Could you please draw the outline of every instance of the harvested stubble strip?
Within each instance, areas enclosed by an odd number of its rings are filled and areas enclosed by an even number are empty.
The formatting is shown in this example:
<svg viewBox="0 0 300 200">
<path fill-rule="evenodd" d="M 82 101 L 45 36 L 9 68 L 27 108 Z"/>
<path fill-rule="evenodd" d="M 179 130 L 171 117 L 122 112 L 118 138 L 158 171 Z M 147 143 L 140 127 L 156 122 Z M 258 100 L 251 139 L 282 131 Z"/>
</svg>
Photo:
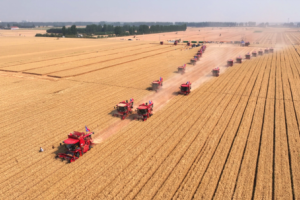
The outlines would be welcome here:
<svg viewBox="0 0 300 200">
<path fill-rule="evenodd" d="M 289 164 L 287 139 L 285 123 L 284 107 L 282 86 L 281 73 L 282 65 L 281 67 L 280 56 L 281 54 L 277 53 L 276 70 L 276 83 L 275 118 L 275 149 L 274 172 L 274 199 L 281 199 L 283 198 L 288 199 L 293 199 L 292 190 L 290 172 Z"/>
<path fill-rule="evenodd" d="M 271 64 L 269 83 L 267 97 L 264 117 L 264 121 L 261 140 L 261 144 L 256 177 L 255 188 L 254 198 L 259 199 L 263 198 L 270 199 L 272 198 L 273 186 L 273 157 L 275 152 L 273 152 L 274 146 L 274 123 L 275 123 L 274 119 L 274 115 L 275 109 L 274 110 L 275 100 L 275 70 L 276 66 L 273 58 L 272 66 Z"/>
<path fill-rule="evenodd" d="M 187 176 L 185 180 L 182 183 L 176 193 L 174 197 L 179 198 L 187 197 L 194 194 L 196 188 L 201 180 L 201 178 L 193 177 L 192 182 L 195 178 L 197 182 L 194 186 L 193 183 L 190 183 L 190 180 L 187 180 L 190 176 Z M 228 134 L 232 134 L 234 131 L 231 130 L 232 126 L 236 126 L 236 130 L 238 125 L 238 124 L 235 119 L 235 115 L 238 113 L 235 111 L 233 116 L 227 128 L 225 133 L 223 135 L 221 142 L 225 142 L 225 144 L 219 146 L 223 147 L 227 145 L 228 150 L 227 150 L 228 153 L 232 140 L 233 139 L 226 139 Z M 245 105 L 247 99 L 245 100 L 242 95 L 244 91 L 243 87 L 239 87 L 235 94 L 236 95 L 242 96 L 241 102 L 245 101 Z M 251 80 L 253 76 L 250 75 L 253 73 L 247 73 L 245 79 L 248 83 L 249 78 L 251 78 L 247 88 L 252 88 L 251 83 L 254 84 L 254 81 L 251 81 Z M 215 176 L 214 178 L 203 179 L 205 180 L 203 181 L 208 180 L 207 184 L 215 182 L 215 186 L 217 184 L 218 178 L 217 180 Z M 222 156 L 214 156 L 214 161 L 219 162 L 223 160 L 219 158 L 226 158 L 226 154 Z M 221 148 L 217 148 L 217 150 L 215 154 L 221 153 L 222 154 L 227 151 L 222 150 L 219 149 Z M 189 183 L 192 187 L 192 193 L 186 184 L 186 183 Z M 256 65 L 254 65 L 250 67 L 252 72 L 256 67 Z M 196 172 L 196 176 L 200 173 L 201 177 L 202 175 L 200 171 L 202 170 L 200 170 Z M 221 166 L 220 171 L 223 165 L 223 164 L 215 165 L 220 168 Z M 212 176 L 206 173 L 204 178 L 210 176 Z M 212 191 L 213 192 L 215 187 L 209 187 Z M 236 109 L 240 110 L 240 103 Z M 209 156 L 207 157 L 208 161 L 209 162 L 211 158 Z M 199 164 L 201 168 L 202 163 L 200 161 Z M 195 170 L 196 169 L 200 168 L 195 166 Z M 192 172 L 190 172 L 191 176 L 192 176 L 193 176 Z M 209 190 L 205 189 L 205 193 Z M 216 126 L 216 131 L 218 131 L 217 127 Z M 208 172 L 210 169 L 212 168 L 208 168 Z M 231 142 L 226 142 L 228 141 L 226 140 L 231 141 Z M 226 161 L 224 159 L 223 163 Z M 243 112 L 238 112 L 239 113 L 243 114 L 241 113 Z M 234 137 L 233 135 L 232 138 Z M 209 154 L 212 152 L 208 153 Z"/>
<path fill-rule="evenodd" d="M 94 164 L 92 167 L 91 165 L 89 171 L 80 172 L 76 169 L 69 174 L 69 171 L 65 172 L 60 172 L 56 174 L 56 178 L 58 175 L 58 185 L 61 183 L 60 187 L 53 187 L 53 184 L 47 182 L 46 180 L 47 189 L 51 189 L 46 191 L 40 191 L 37 186 L 36 193 L 37 191 L 41 192 L 43 196 L 47 197 L 49 195 L 53 198 L 62 193 L 68 196 L 70 195 L 69 190 L 76 189 L 68 186 L 74 183 L 66 183 L 66 180 L 76 175 L 76 177 L 84 177 L 92 171 L 96 170 L 95 174 L 101 174 L 110 167 L 118 160 L 125 155 L 129 155 L 128 152 L 135 148 L 135 146 L 149 134 L 148 132 L 143 132 L 141 128 L 146 128 L 141 123 L 137 122 L 132 124 L 125 128 L 125 130 L 116 135 L 111 138 L 109 138 L 107 142 L 98 145 L 93 149 L 92 154 L 87 154 L 88 157 L 84 159 L 80 159 L 75 162 L 82 160 L 82 162 L 90 162 Z M 162 123 L 162 118 L 167 117 L 172 114 L 171 110 L 170 108 L 170 112 L 167 112 L 160 116 L 158 121 Z M 108 145 L 110 147 L 102 148 L 103 144 L 104 146 Z M 136 132 L 142 132 L 142 134 L 136 134 Z M 147 128 L 150 132 L 151 127 Z M 72 192 L 76 195 L 75 191 Z M 154 125 L 153 129 L 156 129 Z M 101 156 L 99 160 L 99 155 Z M 64 174 L 68 176 L 63 176 Z M 172 106 L 172 103 L 169 104 Z M 61 179 L 62 175 L 63 179 Z M 66 193 L 64 192 L 66 189 Z M 126 149 L 123 148 L 126 147 Z"/>
<path fill-rule="evenodd" d="M 261 132 L 263 124 L 264 118 L 264 113 L 266 98 L 267 94 L 266 93 L 268 85 L 268 82 L 270 74 L 270 63 L 268 64 L 264 61 L 263 66 L 267 65 L 265 71 L 259 95 L 259 99 L 257 100 L 257 104 L 255 109 L 254 116 L 248 138 L 243 159 L 240 170 L 237 180 L 236 187 L 233 198 L 236 199 L 251 199 L 252 197 L 254 186 L 254 182 L 256 171 L 257 163 L 257 159 L 259 151 Z M 267 121 L 264 122 L 268 123 Z"/>
<path fill-rule="evenodd" d="M 300 184 L 300 176 L 299 172 L 300 168 L 299 164 L 300 160 L 300 145 L 298 141 L 300 140 L 299 133 L 298 124 L 295 112 L 294 104 L 293 104 L 290 86 L 288 81 L 287 70 L 282 70 L 283 93 L 284 95 L 284 104 L 285 112 L 286 124 L 288 143 L 290 159 L 290 166 L 292 173 L 291 172 L 292 179 L 294 198 L 299 200 L 300 196 L 300 190 L 299 192 Z M 288 64 L 284 65 L 286 66 L 283 65 L 284 69 L 289 68 Z"/>
<path fill-rule="evenodd" d="M 168 176 L 168 173 L 163 169 L 173 170 L 172 168 L 168 167 L 173 160 L 174 164 L 175 165 L 181 157 L 182 152 L 183 152 L 181 148 L 180 151 L 178 152 L 175 151 L 170 154 L 163 163 L 158 170 L 150 180 L 149 180 L 144 188 L 142 188 L 142 192 L 148 193 L 149 188 L 145 188 L 151 183 L 149 181 L 153 182 L 152 186 L 156 188 L 155 189 L 151 189 L 153 193 L 155 194 L 158 188 L 156 187 L 160 187 L 159 182 L 164 181 L 164 178 L 160 178 Z M 206 134 L 204 133 L 208 131 L 203 131 L 203 134 L 198 134 L 198 132 L 201 128 L 206 122 L 207 118 L 209 118 L 212 116 L 208 113 L 211 111 L 205 111 L 204 115 L 204 119 L 200 118 L 198 120 L 199 123 L 195 123 L 195 126 L 193 126 L 192 130 L 189 135 L 193 135 L 191 139 L 187 138 L 183 138 L 189 140 L 188 144 L 182 144 L 183 146 L 182 148 L 189 148 L 185 154 L 181 161 L 185 162 L 189 162 L 191 158 L 191 156 L 185 156 L 188 155 L 193 154 L 196 152 L 194 148 L 199 149 L 199 145 L 198 144 L 200 141 L 193 142 L 195 138 L 199 135 L 204 135 Z M 207 128 L 212 128 L 217 121 L 222 112 L 222 108 L 226 107 L 228 100 L 222 100 L 225 96 L 221 94 L 221 95 L 219 99 L 215 99 L 214 101 L 221 101 L 221 105 L 219 105 L 221 108 L 216 110 L 220 110 L 220 112 L 215 112 L 211 119 L 209 121 L 213 123 L 207 123 L 209 127 L 204 126 Z M 140 193 L 139 193 L 137 197 L 138 198 L 145 195 L 144 194 Z M 153 180 L 154 178 L 155 176 L 157 180 Z M 197 138 L 198 139 L 202 140 L 201 136 L 200 138 Z M 149 199 L 153 194 L 150 194 Z M 178 145 L 177 149 L 181 147 L 179 146 Z M 190 144 L 192 141 L 192 147 Z M 215 106 L 211 106 L 209 107 L 213 107 Z M 132 196 L 128 197 L 131 198 Z M 174 171 L 171 172 L 174 173 Z M 219 104 L 214 104 L 217 105 Z M 184 158 L 187 157 L 189 158 Z M 165 167 L 163 166 L 166 165 Z"/>
<path fill-rule="evenodd" d="M 258 62 L 257 66 L 258 66 L 255 70 L 254 75 L 251 76 L 248 85 L 243 93 L 242 98 L 233 117 L 228 126 L 221 141 L 219 146 L 210 164 L 194 197 L 196 198 L 203 197 L 208 198 L 212 198 L 216 189 L 221 174 L 231 147 L 235 136 L 238 129 L 243 116 L 246 108 L 246 106 L 249 102 L 249 96 L 253 90 L 258 74 L 259 76 L 261 66 L 261 62 Z"/>
<path fill-rule="evenodd" d="M 185 105 L 186 102 L 185 101 L 181 103 L 184 103 L 183 105 Z M 212 87 L 210 87 L 210 90 Z M 195 107 L 197 107 L 196 105 Z M 101 182 L 101 180 L 99 180 Z M 97 184 L 95 186 L 97 186 Z M 193 93 L 191 94 L 192 95 Z M 201 107 L 201 106 L 200 106 Z M 169 121 L 169 120 L 168 120 Z M 171 120 L 172 121 L 172 120 Z M 173 123 L 173 122 L 172 122 Z M 163 126 L 164 126 L 164 125 Z M 160 155 L 160 154 L 159 154 Z M 109 173 L 108 174 L 109 174 Z M 87 195 L 88 195 L 88 194 Z"/>
<path fill-rule="evenodd" d="M 220 137 L 219 131 L 226 128 L 226 122 L 230 120 L 230 117 L 234 109 L 233 109 L 238 102 L 240 97 L 234 96 L 234 94 L 241 84 L 239 83 L 246 80 L 244 76 L 250 71 L 250 65 L 247 64 L 237 68 L 239 71 L 237 76 L 232 78 L 231 80 L 236 80 L 236 82 L 232 81 L 232 85 L 227 85 L 220 94 L 226 94 L 226 95 L 223 101 L 227 102 L 231 101 L 228 107 L 227 105 L 225 112 L 226 114 L 221 115 L 227 117 L 220 117 L 220 115 L 225 108 L 218 108 L 218 113 L 209 120 L 210 122 L 201 129 L 196 140 L 192 145 L 197 145 L 196 150 L 188 151 L 192 154 L 186 154 L 183 156 L 189 158 L 185 160 L 189 160 L 193 163 L 188 164 L 179 162 L 175 169 L 164 183 L 164 184 L 159 190 L 155 197 L 157 199 L 163 198 L 164 199 L 168 199 L 172 197 L 176 191 L 179 185 L 183 186 L 183 178 L 188 185 L 184 185 L 184 189 L 187 194 L 180 197 L 180 198 L 187 197 L 190 192 L 190 187 L 197 186 L 194 183 L 195 179 L 191 180 L 186 180 L 191 176 L 195 177 L 195 175 L 202 172 L 203 165 L 206 163 L 204 159 L 210 159 L 210 154 L 213 154 L 213 145 L 216 145 L 218 143 L 215 143 L 216 137 Z M 214 128 L 215 129 L 211 133 L 206 128 L 210 129 Z M 205 142 L 205 135 L 209 136 Z M 215 127 L 214 126 L 218 121 L 218 125 Z M 198 161 L 200 166 L 195 167 L 198 163 Z M 214 117 L 218 117 L 215 120 Z M 224 126 L 220 125 L 224 123 Z M 202 148 L 203 144 L 205 146 Z M 226 74 L 223 75 L 226 76 Z M 230 108 L 230 110 L 227 109 Z M 210 133 L 210 135 L 207 134 Z"/>
</svg>

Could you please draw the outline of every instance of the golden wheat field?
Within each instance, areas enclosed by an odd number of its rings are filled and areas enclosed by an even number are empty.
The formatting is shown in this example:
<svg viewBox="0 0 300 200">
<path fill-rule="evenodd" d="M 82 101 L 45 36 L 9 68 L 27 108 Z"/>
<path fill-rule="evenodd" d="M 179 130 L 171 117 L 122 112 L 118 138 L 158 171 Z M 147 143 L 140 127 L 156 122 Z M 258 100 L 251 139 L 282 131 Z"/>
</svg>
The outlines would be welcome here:
<svg viewBox="0 0 300 200">
<path fill-rule="evenodd" d="M 129 37 L 104 39 L 82 39 L 21 37 L 12 35 L 0 37 L 0 88 L 1 94 L 0 121 L 1 135 L 0 199 L 300 199 L 300 51 L 300 33 L 291 29 L 267 28 L 255 34 L 255 28 L 200 28 L 190 28 L 185 32 L 157 34 L 138 36 L 138 40 L 128 41 Z M 85 131 L 85 125 L 96 133 L 93 137 L 96 142 L 93 149 L 71 164 L 54 159 L 60 144 L 71 131 Z M 129 119 L 122 120 L 112 115 L 116 103 L 134 97 L 135 103 L 134 107 L 149 100 L 154 101 L 154 115 L 145 122 Z M 248 48 L 230 44 L 207 44 L 207 49 L 195 66 L 188 64 L 200 47 L 189 49 L 183 43 L 176 46 L 167 43 L 159 45 L 159 38 L 164 41 L 181 38 L 188 40 L 227 41 L 240 40 L 241 36 L 247 37 L 251 44 Z M 274 52 L 246 60 L 241 64 L 235 63 L 232 68 L 225 66 L 228 59 L 232 59 L 268 47 L 274 47 Z M 192 81 L 192 92 L 186 96 L 176 94 L 179 85 L 188 81 Z M 157 80 L 160 76 L 164 78 L 163 88 L 158 93 L 147 90 L 153 80 Z M 211 77 L 211 69 L 220 66 L 221 72 L 220 77 Z M 177 67 L 187 63 L 186 73 L 182 75 L 177 73 Z M 41 146 L 45 151 L 39 152 Z"/>
</svg>

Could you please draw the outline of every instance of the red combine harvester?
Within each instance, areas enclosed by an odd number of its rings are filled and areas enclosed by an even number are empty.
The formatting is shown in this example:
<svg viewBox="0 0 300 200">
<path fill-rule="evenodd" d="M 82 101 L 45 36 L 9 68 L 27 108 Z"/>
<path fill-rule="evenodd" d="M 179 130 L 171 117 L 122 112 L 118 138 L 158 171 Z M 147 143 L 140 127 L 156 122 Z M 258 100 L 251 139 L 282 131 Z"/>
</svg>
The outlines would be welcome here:
<svg viewBox="0 0 300 200">
<path fill-rule="evenodd" d="M 178 41 L 176 40 L 174 43 L 174 45 L 177 45 Z"/>
<path fill-rule="evenodd" d="M 159 77 L 161 78 L 158 80 L 153 81 L 152 84 L 152 88 L 151 89 L 157 92 L 163 85 L 163 78 Z"/>
<path fill-rule="evenodd" d="M 134 105 L 134 99 L 130 99 L 129 103 L 128 100 L 120 102 L 120 103 L 116 105 L 115 109 L 117 109 L 118 114 L 117 114 L 112 115 L 117 117 L 120 116 L 123 121 L 128 115 L 132 113 L 133 103 Z"/>
<path fill-rule="evenodd" d="M 263 53 L 263 50 L 262 49 L 258 51 L 258 55 L 261 55 L 262 57 Z"/>
<path fill-rule="evenodd" d="M 187 46 L 190 46 L 190 42 L 187 42 Z"/>
<path fill-rule="evenodd" d="M 246 59 L 250 59 L 251 58 L 250 53 L 246 54 L 245 57 Z"/>
<path fill-rule="evenodd" d="M 195 55 L 194 58 L 195 59 L 198 61 L 200 60 L 200 55 Z"/>
<path fill-rule="evenodd" d="M 92 148 L 93 142 L 91 136 L 91 135 L 95 133 L 91 132 L 89 132 L 87 133 L 74 131 L 74 132 L 69 134 L 68 137 L 69 138 L 63 141 L 63 142 L 66 148 L 66 153 L 58 153 L 55 158 L 62 158 L 62 160 L 66 160 L 70 163 L 75 161 L 76 160 L 81 156 Z"/>
<path fill-rule="evenodd" d="M 183 66 L 178 67 L 178 73 L 184 74 L 185 73 L 186 65 L 185 63 Z"/>
<path fill-rule="evenodd" d="M 202 50 L 200 50 L 197 52 L 197 56 L 198 54 L 201 58 L 202 56 Z"/>
<path fill-rule="evenodd" d="M 269 49 L 267 47 L 264 51 L 265 54 L 269 53 Z"/>
<path fill-rule="evenodd" d="M 142 117 L 143 121 L 144 121 L 148 120 L 146 119 L 152 116 L 153 115 L 152 111 L 153 113 L 153 102 L 151 101 L 149 101 L 149 104 L 147 103 L 139 105 L 139 106 L 136 111 L 137 111 L 138 116 L 141 117 Z M 138 119 L 139 121 L 139 118 Z"/>
<path fill-rule="evenodd" d="M 204 51 L 206 50 L 206 45 L 203 45 L 201 49 Z"/>
<path fill-rule="evenodd" d="M 216 69 L 215 67 L 212 71 L 212 75 L 218 77 L 219 75 L 220 69 L 218 66 Z"/>
<path fill-rule="evenodd" d="M 162 41 L 160 43 L 162 46 L 164 42 Z"/>
<path fill-rule="evenodd" d="M 181 83 L 180 92 L 178 92 L 178 94 L 182 94 L 187 95 L 191 92 L 191 82 L 190 81 L 186 82 L 188 83 L 182 84 Z"/>
<path fill-rule="evenodd" d="M 274 51 L 273 47 L 272 49 L 271 47 L 269 50 L 270 53 L 273 53 Z"/>
<path fill-rule="evenodd" d="M 252 52 L 252 57 L 256 57 L 257 56 L 257 52 L 255 51 Z"/>
<path fill-rule="evenodd" d="M 193 58 L 192 60 L 191 58 L 191 64 L 194 65 L 196 64 L 197 59 Z"/>
<path fill-rule="evenodd" d="M 227 66 L 233 66 L 233 60 L 231 59 L 227 61 Z"/>
<path fill-rule="evenodd" d="M 245 46 L 249 46 L 250 44 L 250 42 L 246 42 L 245 45 Z"/>
<path fill-rule="evenodd" d="M 240 56 L 236 58 L 236 62 L 238 63 L 242 63 L 242 57 Z"/>
</svg>

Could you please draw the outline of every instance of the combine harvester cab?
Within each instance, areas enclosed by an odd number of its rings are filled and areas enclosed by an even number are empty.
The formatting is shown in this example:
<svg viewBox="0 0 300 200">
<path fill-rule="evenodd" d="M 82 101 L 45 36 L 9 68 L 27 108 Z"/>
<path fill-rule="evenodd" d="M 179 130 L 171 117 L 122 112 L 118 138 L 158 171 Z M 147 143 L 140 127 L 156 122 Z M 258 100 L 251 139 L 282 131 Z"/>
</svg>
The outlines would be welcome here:
<svg viewBox="0 0 300 200">
<path fill-rule="evenodd" d="M 257 57 L 257 52 L 255 51 L 252 52 L 252 57 Z"/>
<path fill-rule="evenodd" d="M 188 95 L 191 91 L 191 82 L 190 81 L 186 82 L 188 83 L 182 84 L 181 83 L 180 92 L 177 93 L 179 94 Z"/>
<path fill-rule="evenodd" d="M 74 162 L 76 160 L 85 153 L 91 149 L 93 144 L 94 144 L 92 139 L 91 136 L 95 132 L 89 132 L 87 133 L 74 131 L 74 132 L 69 134 L 67 139 L 63 141 L 64 144 L 66 149 L 66 153 L 58 153 L 55 158 L 62 158 L 62 160 L 66 160 L 70 163 Z"/>
<path fill-rule="evenodd" d="M 220 68 L 218 66 L 216 69 L 215 67 L 212 71 L 212 75 L 218 77 L 220 72 Z"/>
<path fill-rule="evenodd" d="M 240 56 L 236 58 L 236 62 L 238 63 L 242 63 L 242 57 Z"/>
<path fill-rule="evenodd" d="M 227 66 L 230 67 L 228 66 L 232 67 L 233 65 L 233 60 L 231 59 L 227 61 Z"/>
<path fill-rule="evenodd" d="M 185 63 L 183 66 L 178 67 L 178 73 L 183 74 L 185 73 L 186 65 Z"/>
<path fill-rule="evenodd" d="M 114 107 L 117 110 L 118 114 L 114 114 L 114 116 L 118 117 L 119 115 L 123 121 L 128 115 L 132 113 L 133 103 L 134 105 L 134 100 L 132 97 L 128 103 L 128 100 L 124 101 L 121 102 Z"/>
<path fill-rule="evenodd" d="M 152 90 L 157 92 L 163 85 L 163 78 L 159 77 L 161 78 L 158 80 L 153 81 L 152 84 L 151 90 L 152 88 Z"/>
<path fill-rule="evenodd" d="M 268 54 L 269 53 L 269 49 L 267 47 L 264 51 L 265 54 Z"/>
<path fill-rule="evenodd" d="M 153 102 L 151 101 L 149 101 L 149 104 L 147 103 L 139 105 L 139 106 L 136 110 L 139 117 L 138 116 L 138 121 L 140 118 L 144 121 L 145 121 L 150 117 L 153 115 Z"/>
<path fill-rule="evenodd" d="M 263 50 L 262 49 L 258 51 L 258 55 L 262 56 L 263 54 Z"/>
<path fill-rule="evenodd" d="M 272 49 L 271 47 L 269 50 L 269 53 L 273 53 L 274 51 L 273 47 Z"/>
<path fill-rule="evenodd" d="M 246 59 L 250 59 L 251 58 L 250 53 L 247 53 L 245 56 Z"/>
</svg>

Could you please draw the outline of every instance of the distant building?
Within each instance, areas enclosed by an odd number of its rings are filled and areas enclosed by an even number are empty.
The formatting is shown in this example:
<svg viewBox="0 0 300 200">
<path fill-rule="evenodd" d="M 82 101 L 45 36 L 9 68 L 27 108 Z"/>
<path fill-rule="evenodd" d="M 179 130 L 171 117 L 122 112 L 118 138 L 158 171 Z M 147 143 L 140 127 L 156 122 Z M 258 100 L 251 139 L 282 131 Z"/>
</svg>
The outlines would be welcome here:
<svg viewBox="0 0 300 200">
<path fill-rule="evenodd" d="M 11 30 L 18 30 L 20 28 L 16 26 L 13 26 L 12 25 Z"/>
</svg>

